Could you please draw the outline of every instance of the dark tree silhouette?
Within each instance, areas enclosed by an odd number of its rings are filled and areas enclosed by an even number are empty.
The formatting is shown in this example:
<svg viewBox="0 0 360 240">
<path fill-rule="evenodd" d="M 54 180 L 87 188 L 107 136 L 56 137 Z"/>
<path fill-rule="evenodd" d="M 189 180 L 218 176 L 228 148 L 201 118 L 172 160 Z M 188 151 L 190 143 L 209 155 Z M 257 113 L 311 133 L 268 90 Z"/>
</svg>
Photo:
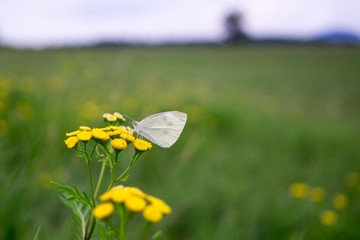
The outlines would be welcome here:
<svg viewBox="0 0 360 240">
<path fill-rule="evenodd" d="M 231 42 L 235 42 L 249 40 L 248 36 L 247 36 L 243 30 L 243 14 L 239 12 L 230 12 L 225 18 L 225 28 L 227 35 L 226 41 Z"/>
</svg>

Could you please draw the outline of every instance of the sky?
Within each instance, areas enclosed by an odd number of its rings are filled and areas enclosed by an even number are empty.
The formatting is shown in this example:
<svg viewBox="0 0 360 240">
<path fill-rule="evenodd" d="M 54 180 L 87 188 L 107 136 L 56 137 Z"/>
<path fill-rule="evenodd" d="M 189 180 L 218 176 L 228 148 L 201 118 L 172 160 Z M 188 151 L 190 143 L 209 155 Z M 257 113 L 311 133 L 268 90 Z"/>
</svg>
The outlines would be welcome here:
<svg viewBox="0 0 360 240">
<path fill-rule="evenodd" d="M 254 37 L 287 37 L 307 39 L 328 31 L 347 31 L 352 32 L 360 36 L 360 0 L 217 0 L 77 0 L 0 0 L 0 44 L 18 47 L 39 47 L 84 44 L 105 40 L 129 40 L 153 43 L 165 41 L 218 40 L 224 39 L 225 35 L 223 20 L 226 14 L 232 11 L 240 11 L 244 17 L 243 25 L 245 32 Z"/>
</svg>

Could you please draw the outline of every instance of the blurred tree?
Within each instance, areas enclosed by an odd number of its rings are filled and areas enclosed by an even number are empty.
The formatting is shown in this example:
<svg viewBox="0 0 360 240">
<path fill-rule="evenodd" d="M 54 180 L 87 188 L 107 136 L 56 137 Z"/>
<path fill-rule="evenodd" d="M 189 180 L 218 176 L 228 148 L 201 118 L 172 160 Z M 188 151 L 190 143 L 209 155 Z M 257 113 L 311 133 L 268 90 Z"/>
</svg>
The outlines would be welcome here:
<svg viewBox="0 0 360 240">
<path fill-rule="evenodd" d="M 237 11 L 233 11 L 235 12 L 230 12 L 225 18 L 225 28 L 227 35 L 226 41 L 229 42 L 237 42 L 242 41 L 249 40 L 249 38 L 245 33 L 243 30 L 243 14 Z"/>
</svg>

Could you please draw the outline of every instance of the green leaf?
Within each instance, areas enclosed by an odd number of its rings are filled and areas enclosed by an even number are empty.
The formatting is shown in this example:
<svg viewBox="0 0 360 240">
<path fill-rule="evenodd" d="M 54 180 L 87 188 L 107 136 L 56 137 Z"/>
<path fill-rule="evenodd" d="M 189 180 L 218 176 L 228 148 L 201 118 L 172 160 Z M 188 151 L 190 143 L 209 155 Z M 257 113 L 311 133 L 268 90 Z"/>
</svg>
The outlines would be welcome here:
<svg viewBox="0 0 360 240">
<path fill-rule="evenodd" d="M 161 235 L 162 235 L 162 231 L 160 230 L 158 231 L 154 234 L 153 235 L 151 238 L 151 240 L 155 240 L 160 239 Z"/>
<path fill-rule="evenodd" d="M 98 230 L 99 236 L 101 240 L 111 240 L 115 239 L 115 231 L 109 226 L 104 223 L 105 222 L 99 221 L 98 224 Z"/>
<path fill-rule="evenodd" d="M 51 182 L 51 185 L 61 193 L 63 194 L 65 199 L 70 201 L 74 201 L 79 203 L 87 205 L 92 208 L 93 207 L 94 207 L 91 201 L 88 196 L 83 190 L 82 194 L 75 186 L 73 187 L 62 185 L 58 183 L 54 182 Z"/>
</svg>

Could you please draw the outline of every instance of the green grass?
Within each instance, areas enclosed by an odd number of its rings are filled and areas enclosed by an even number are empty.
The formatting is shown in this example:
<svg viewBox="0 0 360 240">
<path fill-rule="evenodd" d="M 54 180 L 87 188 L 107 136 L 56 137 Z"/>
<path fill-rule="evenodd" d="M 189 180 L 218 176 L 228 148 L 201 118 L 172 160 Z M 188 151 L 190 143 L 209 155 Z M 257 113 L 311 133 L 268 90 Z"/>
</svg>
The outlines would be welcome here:
<svg viewBox="0 0 360 240">
<path fill-rule="evenodd" d="M 360 79 L 360 49 L 348 47 L 304 46 L 255 46 L 233 47 L 215 47 L 102 48 L 94 49 L 70 49 L 33 51 L 0 49 L 0 167 L 0 218 L 4 220 L 0 227 L 0 239 L 32 239 L 40 225 L 39 239 L 74 239 L 71 213 L 59 200 L 56 191 L 50 188 L 49 181 L 54 180 L 64 184 L 86 186 L 86 170 L 82 162 L 64 145 L 65 133 L 77 129 L 79 125 L 102 126 L 101 113 L 119 111 L 139 120 L 150 114 L 167 110 L 180 110 L 188 113 L 189 119 L 182 136 L 173 148 L 167 149 L 155 147 L 141 158 L 133 170 L 128 183 L 163 199 L 172 206 L 174 212 L 155 228 L 164 230 L 163 239 L 339 239 L 357 239 L 359 235 L 360 205 L 359 187 L 351 190 L 344 185 L 344 177 L 347 172 L 360 172 Z M 291 198 L 288 193 L 289 185 L 298 181 L 326 188 L 328 195 L 324 202 L 319 204 Z M 348 207 L 338 211 L 338 223 L 334 226 L 323 226 L 317 219 L 322 209 L 331 209 L 331 197 L 340 191 L 349 194 Z"/>
</svg>

